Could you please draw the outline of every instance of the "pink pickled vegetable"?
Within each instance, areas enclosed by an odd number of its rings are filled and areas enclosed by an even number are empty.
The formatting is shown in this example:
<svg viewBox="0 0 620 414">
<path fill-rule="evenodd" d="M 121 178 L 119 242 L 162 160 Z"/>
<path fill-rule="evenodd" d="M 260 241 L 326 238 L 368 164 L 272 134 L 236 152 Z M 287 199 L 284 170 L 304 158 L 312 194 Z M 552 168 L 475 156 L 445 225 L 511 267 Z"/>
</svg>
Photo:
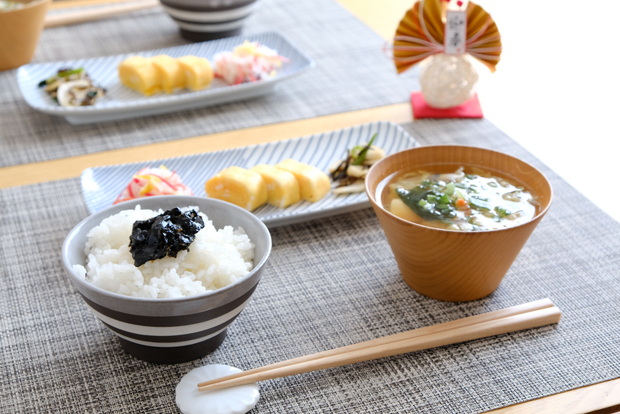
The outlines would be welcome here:
<svg viewBox="0 0 620 414">
<path fill-rule="evenodd" d="M 278 55 L 277 51 L 256 42 L 245 41 L 244 43 L 236 47 L 233 51 L 222 52 L 216 55 L 214 59 L 214 67 L 215 76 L 222 79 L 227 83 L 232 85 L 237 84 L 256 81 L 274 76 L 283 63 L 287 61 L 285 57 Z"/>
<path fill-rule="evenodd" d="M 162 166 L 158 168 L 147 167 L 142 169 L 135 174 L 127 185 L 113 203 L 115 204 L 137 198 L 159 195 L 194 195 L 190 188 L 183 184 L 182 180 L 176 172 L 168 170 L 166 167 Z"/>
</svg>

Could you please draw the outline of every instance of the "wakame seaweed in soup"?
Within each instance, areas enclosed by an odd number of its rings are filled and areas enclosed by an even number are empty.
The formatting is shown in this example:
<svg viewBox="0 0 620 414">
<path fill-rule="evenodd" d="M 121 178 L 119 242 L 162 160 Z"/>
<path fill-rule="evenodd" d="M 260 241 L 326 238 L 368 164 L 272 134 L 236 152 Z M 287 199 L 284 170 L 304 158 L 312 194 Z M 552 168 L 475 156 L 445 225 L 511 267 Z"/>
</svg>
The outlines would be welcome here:
<svg viewBox="0 0 620 414">
<path fill-rule="evenodd" d="M 402 174 L 397 176 L 389 182 L 382 196 L 383 205 L 390 212 L 404 219 L 428 226 L 451 230 L 468 231 L 495 230 L 518 225 L 530 221 L 537 213 L 537 204 L 535 198 L 525 189 L 504 179 L 485 172 L 477 171 L 467 171 L 460 167 L 456 172 L 443 174 L 420 171 Z"/>
</svg>

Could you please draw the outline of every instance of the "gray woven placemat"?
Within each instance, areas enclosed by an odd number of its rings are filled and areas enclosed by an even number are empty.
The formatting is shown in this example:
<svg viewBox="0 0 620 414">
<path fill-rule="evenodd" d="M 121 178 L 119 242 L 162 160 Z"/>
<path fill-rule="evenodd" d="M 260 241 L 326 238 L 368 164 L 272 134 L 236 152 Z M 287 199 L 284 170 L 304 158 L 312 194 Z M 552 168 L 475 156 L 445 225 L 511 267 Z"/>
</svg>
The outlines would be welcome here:
<svg viewBox="0 0 620 414">
<path fill-rule="evenodd" d="M 35 162 L 177 139 L 228 130 L 337 113 L 407 101 L 410 90 L 419 89 L 415 69 L 403 75 L 397 75 L 390 60 L 383 52 L 385 41 L 333 0 L 260 0 L 260 5 L 244 27 L 244 35 L 276 30 L 316 62 L 316 67 L 280 84 L 274 93 L 259 98 L 206 108 L 129 120 L 77 126 L 71 125 L 61 118 L 36 112 L 28 106 L 18 90 L 15 70 L 0 72 L 0 126 L 0 167 Z M 81 25 L 51 28 L 44 31 L 33 63 L 130 53 L 173 46 L 186 43 L 178 34 L 178 26 L 162 11 L 152 10 Z"/>
<path fill-rule="evenodd" d="M 215 353 L 196 361 L 170 366 L 160 366 L 142 362 L 123 353 L 114 336 L 90 313 L 64 274 L 59 257 L 60 246 L 69 229 L 87 214 L 77 179 L 0 190 L 0 293 L 0 369 L 0 412 L 25 413 L 175 413 L 174 388 L 185 373 L 206 363 L 222 363 L 246 369 L 289 358 L 548 297 L 562 309 L 565 317 L 558 325 L 339 368 L 263 382 L 256 413 L 324 413 L 361 412 L 477 413 L 620 376 L 620 311 L 617 305 L 620 300 L 620 226 L 486 120 L 427 120 L 405 125 L 421 144 L 458 143 L 485 146 L 513 154 L 534 163 L 548 175 L 555 190 L 554 203 L 498 289 L 488 298 L 468 303 L 444 303 L 420 296 L 404 285 L 374 214 L 369 210 L 273 229 L 274 250 L 263 278 L 248 307 L 229 329 L 229 337 Z"/>
</svg>

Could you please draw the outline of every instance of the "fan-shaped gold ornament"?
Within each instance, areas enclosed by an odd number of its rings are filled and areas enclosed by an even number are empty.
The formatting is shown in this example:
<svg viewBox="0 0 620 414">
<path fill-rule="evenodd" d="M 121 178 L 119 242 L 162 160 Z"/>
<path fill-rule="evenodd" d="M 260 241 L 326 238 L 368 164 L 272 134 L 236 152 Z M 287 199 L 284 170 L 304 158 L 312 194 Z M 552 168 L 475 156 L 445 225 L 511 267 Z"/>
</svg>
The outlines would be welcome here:
<svg viewBox="0 0 620 414">
<path fill-rule="evenodd" d="M 398 73 L 401 73 L 430 56 L 444 52 L 446 11 L 451 0 L 418 0 L 402 19 L 394 36 L 393 49 L 393 59 Z M 469 1 L 466 7 L 466 31 L 465 52 L 483 63 L 493 72 L 499 60 L 502 49 L 500 33 L 495 23 L 489 14 L 481 7 Z M 458 0 L 459 5 L 464 2 Z"/>
</svg>

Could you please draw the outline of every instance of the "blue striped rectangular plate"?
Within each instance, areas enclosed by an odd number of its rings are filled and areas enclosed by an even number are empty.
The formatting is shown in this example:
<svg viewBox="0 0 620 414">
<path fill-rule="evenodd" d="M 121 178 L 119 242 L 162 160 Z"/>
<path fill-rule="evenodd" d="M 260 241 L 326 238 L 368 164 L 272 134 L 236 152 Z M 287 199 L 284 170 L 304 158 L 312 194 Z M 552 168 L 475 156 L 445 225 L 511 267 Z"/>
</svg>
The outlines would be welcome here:
<svg viewBox="0 0 620 414">
<path fill-rule="evenodd" d="M 17 72 L 18 85 L 22 94 L 29 106 L 36 110 L 49 114 L 63 117 L 72 124 L 82 124 L 132 118 L 190 109 L 256 97 L 273 91 L 280 82 L 314 66 L 314 62 L 277 32 L 266 32 L 257 34 L 240 36 L 155 50 L 119 55 L 58 62 L 28 64 L 20 67 Z M 159 94 L 147 97 L 122 85 L 119 79 L 117 69 L 119 63 L 130 56 L 140 55 L 145 57 L 166 54 L 173 57 L 189 55 L 204 57 L 213 62 L 213 56 L 217 53 L 231 50 L 245 40 L 256 41 L 275 50 L 288 59 L 273 77 L 254 82 L 232 85 L 228 85 L 220 79 L 215 79 L 209 88 L 199 91 L 178 90 L 171 94 Z M 57 104 L 43 89 L 38 87 L 39 82 L 52 76 L 61 68 L 80 68 L 84 68 L 96 85 L 106 89 L 106 96 L 97 101 L 95 105 L 76 107 L 63 107 Z"/>
<path fill-rule="evenodd" d="M 81 174 L 81 181 L 83 196 L 89 211 L 93 213 L 110 206 L 135 173 L 143 167 L 158 167 L 162 165 L 177 172 L 186 185 L 190 187 L 196 195 L 205 196 L 204 183 L 222 169 L 233 165 L 248 168 L 261 163 L 275 164 L 286 158 L 291 158 L 314 166 L 326 172 L 333 163 L 343 158 L 347 151 L 354 146 L 368 141 L 373 134 L 377 133 L 375 144 L 385 150 L 388 155 L 417 145 L 416 141 L 398 125 L 388 122 L 375 122 L 354 127 L 287 140 L 233 149 L 136 163 L 88 168 Z M 277 208 L 267 204 L 253 211 L 267 226 L 273 227 L 362 209 L 370 205 L 365 193 L 346 195 L 335 195 L 330 193 L 320 201 L 313 203 L 302 201 L 286 208 Z"/>
</svg>

